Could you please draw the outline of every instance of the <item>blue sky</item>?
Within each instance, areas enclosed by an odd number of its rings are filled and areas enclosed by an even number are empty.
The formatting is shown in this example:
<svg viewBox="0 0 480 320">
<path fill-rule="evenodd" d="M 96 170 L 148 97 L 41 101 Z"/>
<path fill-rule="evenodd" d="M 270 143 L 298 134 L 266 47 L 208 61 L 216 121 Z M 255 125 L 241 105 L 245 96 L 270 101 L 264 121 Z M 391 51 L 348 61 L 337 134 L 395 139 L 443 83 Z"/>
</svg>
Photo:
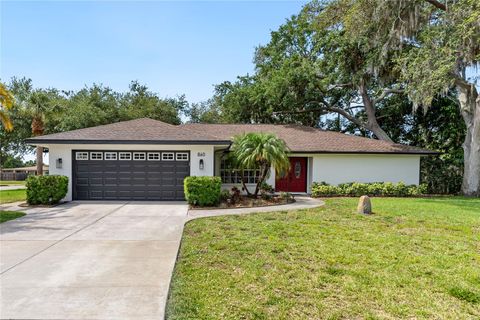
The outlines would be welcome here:
<svg viewBox="0 0 480 320">
<path fill-rule="evenodd" d="M 78 89 L 93 83 L 101 83 L 119 91 L 126 91 L 131 80 L 138 80 L 162 96 L 175 96 L 183 93 L 191 103 L 207 99 L 212 95 L 213 85 L 253 71 L 252 59 L 255 46 L 268 42 L 271 31 L 276 29 L 291 15 L 298 13 L 305 1 L 258 2 L 250 1 L 171 2 L 155 1 L 140 2 L 128 1 L 86 1 L 82 2 L 52 1 L 42 2 L 0 1 L 1 20 L 0 79 L 7 82 L 12 76 L 32 78 L 36 87 L 55 87 L 61 89 Z"/>
</svg>

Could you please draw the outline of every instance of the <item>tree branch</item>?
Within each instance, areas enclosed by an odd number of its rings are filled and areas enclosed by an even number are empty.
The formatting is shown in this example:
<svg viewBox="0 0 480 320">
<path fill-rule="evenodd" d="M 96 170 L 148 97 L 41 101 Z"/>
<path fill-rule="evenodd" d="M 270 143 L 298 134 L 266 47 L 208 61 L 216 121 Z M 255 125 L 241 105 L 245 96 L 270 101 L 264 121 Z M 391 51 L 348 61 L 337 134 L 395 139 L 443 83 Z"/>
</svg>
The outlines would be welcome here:
<svg viewBox="0 0 480 320">
<path fill-rule="evenodd" d="M 335 84 L 328 87 L 327 91 L 328 91 L 338 88 L 352 87 L 353 85 L 353 83 L 341 83 L 339 84 Z"/>
<path fill-rule="evenodd" d="M 345 110 L 341 108 L 337 107 L 329 106 L 324 105 L 324 107 L 312 109 L 306 109 L 291 111 L 282 111 L 272 113 L 274 114 L 299 114 L 317 112 L 324 112 L 326 111 L 336 113 L 341 115 L 358 126 L 361 127 L 365 127 L 366 124 L 362 122 L 362 121 L 350 114 Z"/>
<path fill-rule="evenodd" d="M 386 96 L 393 93 L 400 94 L 404 93 L 404 90 L 398 89 L 384 89 L 380 96 L 378 98 L 374 99 L 373 98 L 372 104 L 375 105 L 379 102 L 383 100 Z"/>
<path fill-rule="evenodd" d="M 446 5 L 436 0 L 424 0 L 431 4 L 437 8 L 441 10 L 446 11 L 447 9 Z"/>
</svg>

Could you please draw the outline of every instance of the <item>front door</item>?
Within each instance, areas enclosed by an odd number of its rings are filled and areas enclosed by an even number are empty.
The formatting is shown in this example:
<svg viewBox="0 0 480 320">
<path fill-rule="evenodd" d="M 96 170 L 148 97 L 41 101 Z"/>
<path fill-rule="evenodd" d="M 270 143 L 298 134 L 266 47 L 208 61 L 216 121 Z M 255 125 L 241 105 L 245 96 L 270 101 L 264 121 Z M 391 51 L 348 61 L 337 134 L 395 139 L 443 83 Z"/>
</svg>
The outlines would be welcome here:
<svg viewBox="0 0 480 320">
<path fill-rule="evenodd" d="M 281 191 L 290 192 L 306 192 L 306 188 L 307 176 L 306 172 L 307 164 L 307 158 L 301 157 L 290 157 L 290 171 L 283 177 L 277 177 L 275 185 L 275 189 L 277 192 Z"/>
</svg>

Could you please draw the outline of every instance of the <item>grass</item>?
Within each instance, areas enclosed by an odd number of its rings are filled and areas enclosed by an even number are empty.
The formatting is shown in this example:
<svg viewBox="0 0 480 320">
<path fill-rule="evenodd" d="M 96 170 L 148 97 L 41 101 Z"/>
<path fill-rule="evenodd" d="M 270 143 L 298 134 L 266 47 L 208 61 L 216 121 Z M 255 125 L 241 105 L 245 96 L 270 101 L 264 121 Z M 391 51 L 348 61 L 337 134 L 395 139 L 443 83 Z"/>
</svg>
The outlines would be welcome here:
<svg viewBox="0 0 480 320">
<path fill-rule="evenodd" d="M 2 223 L 11 220 L 21 217 L 25 215 L 25 213 L 21 212 L 12 211 L 8 211 L 0 210 L 0 223 Z"/>
<path fill-rule="evenodd" d="M 15 190 L 4 190 L 0 191 L 0 204 L 2 204 L 20 201 L 25 201 L 26 197 L 26 190 L 24 189 L 19 189 Z"/>
<path fill-rule="evenodd" d="M 25 185 L 25 181 L 16 181 L 4 180 L 0 180 L 0 185 L 9 185 L 7 186 L 14 185 Z"/>
<path fill-rule="evenodd" d="M 174 273 L 167 309 L 167 319 L 396 319 L 400 318 L 423 319 L 480 319 L 480 199 L 446 198 L 373 198 L 374 215 L 366 216 L 355 213 L 357 199 L 336 198 L 326 200 L 326 206 L 318 209 L 208 218 L 193 220 L 186 225 L 178 261 Z"/>
</svg>

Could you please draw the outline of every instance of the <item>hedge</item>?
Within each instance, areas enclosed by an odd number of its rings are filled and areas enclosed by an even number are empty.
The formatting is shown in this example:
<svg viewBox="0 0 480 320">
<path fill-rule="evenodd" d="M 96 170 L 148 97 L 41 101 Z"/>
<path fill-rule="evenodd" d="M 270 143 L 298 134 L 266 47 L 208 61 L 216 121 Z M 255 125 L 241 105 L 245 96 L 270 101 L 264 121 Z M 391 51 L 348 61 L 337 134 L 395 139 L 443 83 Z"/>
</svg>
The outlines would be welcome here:
<svg viewBox="0 0 480 320">
<path fill-rule="evenodd" d="M 49 176 L 29 176 L 26 181 L 26 188 L 27 186 L 26 195 L 27 203 L 32 205 L 43 204 L 53 204 L 57 203 L 66 196 L 68 188 L 68 177 L 59 175 L 51 175 Z"/>
<path fill-rule="evenodd" d="M 220 177 L 196 176 L 191 176 L 184 179 L 184 190 L 186 199 L 189 204 L 199 206 L 211 206 L 219 204 L 221 193 L 221 181 Z"/>
<path fill-rule="evenodd" d="M 339 184 L 338 186 L 330 185 L 324 182 L 314 182 L 312 185 L 312 197 L 329 196 L 360 196 L 364 195 L 375 196 L 393 196 L 398 197 L 419 196 L 427 193 L 427 184 L 415 185 L 407 185 L 401 182 L 395 184 L 390 182 L 360 183 L 355 182 Z"/>
</svg>

